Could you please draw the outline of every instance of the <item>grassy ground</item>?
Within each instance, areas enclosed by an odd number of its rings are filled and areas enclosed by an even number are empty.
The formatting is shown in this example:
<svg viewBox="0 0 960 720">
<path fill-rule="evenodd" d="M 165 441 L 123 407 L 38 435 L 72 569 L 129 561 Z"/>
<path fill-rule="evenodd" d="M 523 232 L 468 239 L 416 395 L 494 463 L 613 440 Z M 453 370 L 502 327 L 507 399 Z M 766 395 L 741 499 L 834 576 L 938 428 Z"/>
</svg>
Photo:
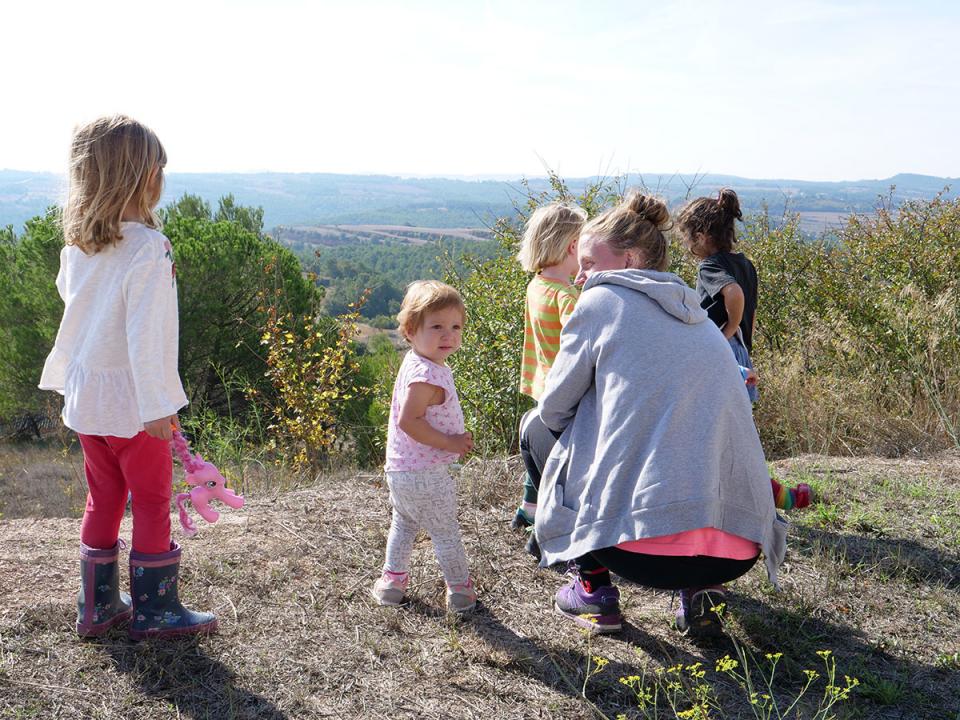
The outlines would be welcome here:
<svg viewBox="0 0 960 720">
<path fill-rule="evenodd" d="M 428 540 L 421 538 L 415 550 L 411 603 L 400 609 L 378 608 L 367 594 L 382 561 L 389 516 L 386 491 L 377 475 L 335 474 L 306 489 L 273 494 L 248 491 L 248 505 L 241 511 L 226 510 L 216 526 L 203 526 L 197 539 L 185 540 L 182 595 L 196 607 L 218 612 L 222 633 L 207 639 L 133 643 L 119 630 L 98 641 L 79 641 L 74 634 L 78 521 L 76 497 L 65 504 L 53 497 L 57 488 L 80 480 L 76 455 L 20 450 L 0 461 L 0 491 L 9 494 L 29 483 L 36 491 L 0 524 L 0 718 L 555 718 L 644 717 L 633 694 L 619 679 L 702 662 L 719 705 L 710 717 L 753 717 L 744 694 L 734 681 L 713 671 L 717 660 L 742 648 L 758 656 L 782 651 L 772 692 L 784 708 L 805 683 L 804 669 L 824 669 L 817 650 L 832 649 L 839 673 L 858 677 L 860 684 L 837 710 L 841 718 L 959 718 L 960 709 L 960 455 L 905 461 L 803 457 L 777 463 L 775 470 L 787 483 L 810 482 L 822 496 L 815 508 L 791 513 L 790 545 L 779 594 L 770 591 L 759 567 L 733 585 L 728 612 L 732 640 L 697 643 L 677 635 L 668 625 L 671 595 L 621 584 L 627 628 L 615 637 L 590 638 L 550 610 L 550 598 L 563 579 L 557 571 L 536 569 L 508 528 L 520 468 L 516 460 L 468 463 L 461 478 L 461 523 L 482 602 L 474 616 L 456 619 L 443 611 L 443 588 Z M 824 687 L 820 678 L 790 717 L 812 718 Z M 12 515 L 60 515 L 10 519 Z M 689 684 L 690 670 L 676 675 Z"/>
</svg>

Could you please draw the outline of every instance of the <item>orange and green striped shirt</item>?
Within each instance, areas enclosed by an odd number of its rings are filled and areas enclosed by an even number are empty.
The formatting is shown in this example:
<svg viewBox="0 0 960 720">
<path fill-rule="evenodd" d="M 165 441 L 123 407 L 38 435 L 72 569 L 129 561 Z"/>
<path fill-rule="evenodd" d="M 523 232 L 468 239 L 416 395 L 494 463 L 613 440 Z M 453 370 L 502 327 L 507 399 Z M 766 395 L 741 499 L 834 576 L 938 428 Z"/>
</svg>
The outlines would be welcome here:
<svg viewBox="0 0 960 720">
<path fill-rule="evenodd" d="M 524 343 L 520 383 L 520 392 L 537 400 L 544 391 L 545 380 L 559 349 L 561 331 L 573 310 L 579 294 L 577 286 L 544 278 L 538 274 L 528 284 L 526 293 Z"/>
</svg>

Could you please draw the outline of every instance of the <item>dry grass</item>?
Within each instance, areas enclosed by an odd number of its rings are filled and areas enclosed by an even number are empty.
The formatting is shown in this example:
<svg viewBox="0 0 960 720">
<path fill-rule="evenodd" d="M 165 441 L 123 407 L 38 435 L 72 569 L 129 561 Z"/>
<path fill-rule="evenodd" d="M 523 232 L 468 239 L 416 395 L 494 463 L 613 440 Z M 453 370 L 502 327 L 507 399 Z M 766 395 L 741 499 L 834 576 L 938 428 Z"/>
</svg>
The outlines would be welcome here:
<svg viewBox="0 0 960 720">
<path fill-rule="evenodd" d="M 27 517 L 81 517 L 84 508 L 86 489 L 83 472 L 83 459 L 79 450 L 53 440 L 49 445 L 39 446 L 27 443 L 10 445 L 0 445 L 0 520 Z"/>
<path fill-rule="evenodd" d="M 304 490 L 250 495 L 246 509 L 224 512 L 220 522 L 185 543 L 183 594 L 193 605 L 219 613 L 222 632 L 211 639 L 132 643 L 119 630 L 98 641 L 80 641 L 73 634 L 77 523 L 73 517 L 0 521 L 0 718 L 590 718 L 638 715 L 631 696 L 617 679 L 650 668 L 701 661 L 708 665 L 733 649 L 729 641 L 701 645 L 676 635 L 667 625 L 670 595 L 622 584 L 628 627 L 620 636 L 590 639 L 549 610 L 550 597 L 562 580 L 558 572 L 536 569 L 507 527 L 517 491 L 517 461 L 470 462 L 461 477 L 462 527 L 483 604 L 474 616 L 456 619 L 443 612 L 443 588 L 429 542 L 422 538 L 415 550 L 411 603 L 400 610 L 376 607 L 367 593 L 382 561 L 389 516 L 386 491 L 378 477 L 342 472 Z M 812 482 L 823 496 L 815 510 L 796 512 L 781 594 L 771 593 L 757 568 L 733 587 L 729 613 L 736 638 L 755 653 L 784 652 L 775 691 L 786 698 L 800 687 L 803 669 L 819 667 L 816 649 L 832 648 L 840 670 L 862 679 L 856 695 L 841 711 L 848 718 L 958 718 L 960 711 L 959 625 L 960 457 L 951 455 L 922 461 L 844 460 L 810 456 L 777 463 L 781 479 Z M 728 717 L 746 716 L 741 693 L 731 682 L 714 681 Z M 599 655 L 611 661 L 584 688 L 587 655 Z"/>
</svg>

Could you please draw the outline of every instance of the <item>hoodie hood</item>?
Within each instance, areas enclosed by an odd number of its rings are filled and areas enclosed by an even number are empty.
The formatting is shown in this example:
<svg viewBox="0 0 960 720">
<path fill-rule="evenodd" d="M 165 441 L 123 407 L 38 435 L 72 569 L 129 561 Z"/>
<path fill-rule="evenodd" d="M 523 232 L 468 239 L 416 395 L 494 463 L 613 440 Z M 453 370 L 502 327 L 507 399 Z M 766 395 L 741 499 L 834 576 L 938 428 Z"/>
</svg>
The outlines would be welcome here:
<svg viewBox="0 0 960 720">
<path fill-rule="evenodd" d="M 638 269 L 626 269 L 596 272 L 587 280 L 582 289 L 583 294 L 595 286 L 603 284 L 618 285 L 642 293 L 658 304 L 664 312 L 687 324 L 696 324 L 707 320 L 708 316 L 705 310 L 700 307 L 699 299 L 695 291 L 685 284 L 682 279 L 672 273 Z"/>
</svg>

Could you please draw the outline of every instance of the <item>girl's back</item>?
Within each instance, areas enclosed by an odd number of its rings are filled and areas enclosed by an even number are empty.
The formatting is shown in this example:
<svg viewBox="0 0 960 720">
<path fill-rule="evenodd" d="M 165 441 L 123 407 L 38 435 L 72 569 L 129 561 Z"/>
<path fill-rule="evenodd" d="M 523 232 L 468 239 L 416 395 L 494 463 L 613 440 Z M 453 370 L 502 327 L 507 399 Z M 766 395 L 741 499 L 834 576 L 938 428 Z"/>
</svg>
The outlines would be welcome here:
<svg viewBox="0 0 960 720">
<path fill-rule="evenodd" d="M 748 351 L 752 351 L 752 334 L 754 318 L 757 305 L 758 283 L 757 272 L 752 262 L 742 253 L 718 252 L 702 260 L 699 264 L 696 288 L 701 305 L 707 312 L 709 317 L 718 327 L 722 327 L 728 320 L 726 306 L 720 291 L 733 280 L 740 286 L 744 295 L 744 305 L 743 312 L 739 325 L 743 335 L 744 343 Z"/>
<path fill-rule="evenodd" d="M 580 291 L 570 280 L 577 270 L 577 258 L 576 249 L 580 231 L 587 217 L 584 209 L 571 205 L 555 202 L 540 207 L 529 218 L 517 258 L 525 270 L 534 274 L 526 289 L 524 319 L 525 323 L 520 385 L 520 392 L 537 400 L 543 391 L 546 378 L 558 350 L 560 331 L 572 312 Z"/>
<path fill-rule="evenodd" d="M 122 222 L 122 240 L 89 255 L 73 244 L 63 247 L 57 286 L 66 307 L 53 351 L 46 360 L 39 387 L 64 394 L 64 424 L 78 432 L 133 437 L 143 428 L 143 418 L 161 417 L 187 402 L 177 372 L 178 325 L 175 274 L 171 244 L 162 234 L 137 222 Z"/>
</svg>

